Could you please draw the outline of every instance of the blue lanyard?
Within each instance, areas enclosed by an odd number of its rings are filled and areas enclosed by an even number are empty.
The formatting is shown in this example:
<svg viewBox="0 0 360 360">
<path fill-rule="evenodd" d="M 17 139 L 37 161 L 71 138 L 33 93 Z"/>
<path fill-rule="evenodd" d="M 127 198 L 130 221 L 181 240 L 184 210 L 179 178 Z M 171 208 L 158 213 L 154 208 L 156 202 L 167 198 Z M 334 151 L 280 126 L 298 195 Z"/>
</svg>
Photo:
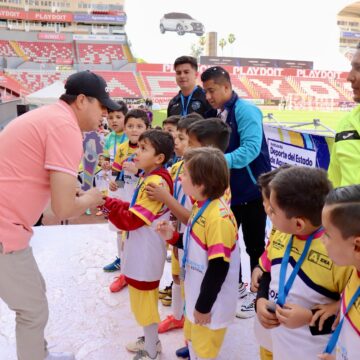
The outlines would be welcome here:
<svg viewBox="0 0 360 360">
<path fill-rule="evenodd" d="M 324 229 L 321 227 L 307 238 L 304 249 L 301 255 L 289 277 L 285 285 L 285 281 L 292 245 L 294 236 L 292 235 L 288 244 L 284 255 L 281 262 L 278 298 L 276 303 L 281 306 L 285 304 L 288 294 L 293 284 L 297 274 L 307 255 L 313 239 L 316 234 Z"/>
<path fill-rule="evenodd" d="M 146 177 L 145 176 L 142 180 L 142 182 L 140 179 L 136 187 L 130 204 L 129 208 L 133 207 L 135 205 L 141 186 L 145 180 Z"/>
<path fill-rule="evenodd" d="M 326 353 L 331 354 L 335 348 L 337 342 L 341 331 L 346 314 L 347 314 L 357 299 L 359 298 L 360 294 L 360 288 L 359 286 L 357 290 L 355 293 L 348 304 L 341 320 L 335 330 L 331 336 L 327 345 L 324 351 L 324 353 Z"/>
<path fill-rule="evenodd" d="M 184 248 L 184 252 L 182 260 L 182 268 L 185 268 L 186 263 L 188 254 L 188 251 L 190 239 L 190 232 L 194 225 L 204 212 L 209 205 L 211 201 L 212 200 L 208 199 L 206 201 L 195 215 L 192 220 L 191 222 L 190 218 L 186 229 L 186 234 Z"/>
<path fill-rule="evenodd" d="M 174 197 L 177 201 L 178 200 L 181 188 L 182 188 L 179 177 L 180 176 L 180 172 L 183 166 L 183 162 L 179 167 L 176 173 L 175 179 L 174 182 Z"/>
<path fill-rule="evenodd" d="M 116 178 L 116 181 L 122 179 L 120 180 L 124 180 L 124 170 L 121 170 L 120 174 L 119 172 Z M 135 154 L 133 154 L 131 155 L 124 160 L 123 162 L 126 161 L 132 161 L 135 156 Z"/>
<path fill-rule="evenodd" d="M 185 116 L 188 115 L 188 108 L 191 101 L 192 97 L 194 93 L 197 89 L 197 86 L 195 86 L 195 87 L 191 93 L 188 97 L 186 107 L 185 106 L 185 98 L 183 94 L 181 92 L 180 95 L 182 107 L 181 116 Z"/>
</svg>

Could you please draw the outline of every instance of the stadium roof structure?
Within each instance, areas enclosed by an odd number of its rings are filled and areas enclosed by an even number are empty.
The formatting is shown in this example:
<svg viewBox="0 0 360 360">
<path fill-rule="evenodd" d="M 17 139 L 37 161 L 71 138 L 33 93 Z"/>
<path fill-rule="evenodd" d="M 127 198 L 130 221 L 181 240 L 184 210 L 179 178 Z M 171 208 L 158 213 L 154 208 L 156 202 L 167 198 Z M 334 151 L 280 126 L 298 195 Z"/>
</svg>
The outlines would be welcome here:
<svg viewBox="0 0 360 360">
<path fill-rule="evenodd" d="M 64 83 L 60 81 L 57 81 L 52 84 L 41 89 L 33 93 L 26 96 L 26 101 L 31 104 L 36 105 L 42 105 L 51 104 L 57 101 L 61 95 L 65 92 L 64 85 Z"/>
</svg>

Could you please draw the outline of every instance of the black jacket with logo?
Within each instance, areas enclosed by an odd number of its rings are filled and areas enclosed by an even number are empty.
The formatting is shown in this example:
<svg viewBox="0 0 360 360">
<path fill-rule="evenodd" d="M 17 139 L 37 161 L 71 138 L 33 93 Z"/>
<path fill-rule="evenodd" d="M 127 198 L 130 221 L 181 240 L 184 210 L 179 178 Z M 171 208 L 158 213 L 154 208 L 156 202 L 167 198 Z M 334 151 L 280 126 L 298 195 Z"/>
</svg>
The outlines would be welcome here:
<svg viewBox="0 0 360 360">
<path fill-rule="evenodd" d="M 187 109 L 187 114 L 195 112 L 205 117 L 205 114 L 212 108 L 209 104 L 206 99 L 204 91 L 199 85 L 191 97 L 190 103 Z M 174 97 L 170 100 L 167 111 L 167 116 L 178 115 L 182 115 L 181 91 Z"/>
</svg>

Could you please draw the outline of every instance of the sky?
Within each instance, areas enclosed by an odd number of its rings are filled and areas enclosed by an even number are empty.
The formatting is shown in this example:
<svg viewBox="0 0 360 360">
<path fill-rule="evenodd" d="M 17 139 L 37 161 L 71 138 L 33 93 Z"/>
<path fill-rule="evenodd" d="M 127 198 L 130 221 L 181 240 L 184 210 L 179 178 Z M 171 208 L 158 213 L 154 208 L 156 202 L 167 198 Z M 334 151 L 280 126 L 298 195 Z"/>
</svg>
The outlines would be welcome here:
<svg viewBox="0 0 360 360">
<path fill-rule="evenodd" d="M 232 46 L 225 46 L 223 55 L 227 56 L 314 61 L 314 69 L 321 69 L 345 71 L 349 69 L 349 62 L 339 53 L 339 30 L 336 17 L 339 11 L 355 1 L 341 0 L 211 0 L 125 0 L 125 10 L 128 16 L 126 31 L 132 45 L 131 49 L 136 57 L 143 58 L 146 62 L 168 64 L 172 63 L 176 57 L 190 54 L 191 45 L 198 42 L 198 37 L 194 34 L 187 34 L 180 36 L 174 32 L 160 33 L 159 26 L 161 17 L 168 12 L 183 12 L 187 13 L 204 24 L 207 31 L 218 31 L 218 39 L 227 38 L 229 33 L 235 34 L 236 40 Z M 219 48 L 218 55 L 222 55 Z"/>
</svg>

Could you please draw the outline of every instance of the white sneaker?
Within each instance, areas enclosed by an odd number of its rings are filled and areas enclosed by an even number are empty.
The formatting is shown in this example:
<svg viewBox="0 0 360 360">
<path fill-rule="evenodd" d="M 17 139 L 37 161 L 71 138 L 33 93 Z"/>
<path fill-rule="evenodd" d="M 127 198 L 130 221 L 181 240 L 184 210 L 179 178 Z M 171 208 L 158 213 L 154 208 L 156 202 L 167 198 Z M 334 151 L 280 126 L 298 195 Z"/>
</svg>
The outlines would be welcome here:
<svg viewBox="0 0 360 360">
<path fill-rule="evenodd" d="M 238 299 L 242 299 L 246 297 L 248 293 L 246 286 L 244 283 L 240 283 L 239 285 L 238 292 Z"/>
<path fill-rule="evenodd" d="M 45 360 L 76 360 L 74 354 L 69 352 L 63 352 L 59 353 L 49 353 Z"/>
<path fill-rule="evenodd" d="M 134 360 L 160 360 L 160 354 L 158 351 L 154 358 L 150 357 L 150 356 L 147 351 L 143 350 L 139 350 L 133 359 Z"/>
<path fill-rule="evenodd" d="M 256 293 L 250 292 L 248 292 L 246 296 L 241 299 L 238 302 L 236 313 L 236 317 L 239 318 L 246 319 L 255 316 L 255 307 Z"/>
<path fill-rule="evenodd" d="M 134 342 L 129 343 L 126 345 L 126 349 L 130 352 L 137 353 L 140 351 L 146 350 L 145 349 L 145 338 L 143 335 L 142 337 L 138 337 L 136 341 Z M 161 343 L 160 340 L 159 340 L 156 345 L 156 349 L 158 353 L 161 353 L 162 349 Z"/>
</svg>

